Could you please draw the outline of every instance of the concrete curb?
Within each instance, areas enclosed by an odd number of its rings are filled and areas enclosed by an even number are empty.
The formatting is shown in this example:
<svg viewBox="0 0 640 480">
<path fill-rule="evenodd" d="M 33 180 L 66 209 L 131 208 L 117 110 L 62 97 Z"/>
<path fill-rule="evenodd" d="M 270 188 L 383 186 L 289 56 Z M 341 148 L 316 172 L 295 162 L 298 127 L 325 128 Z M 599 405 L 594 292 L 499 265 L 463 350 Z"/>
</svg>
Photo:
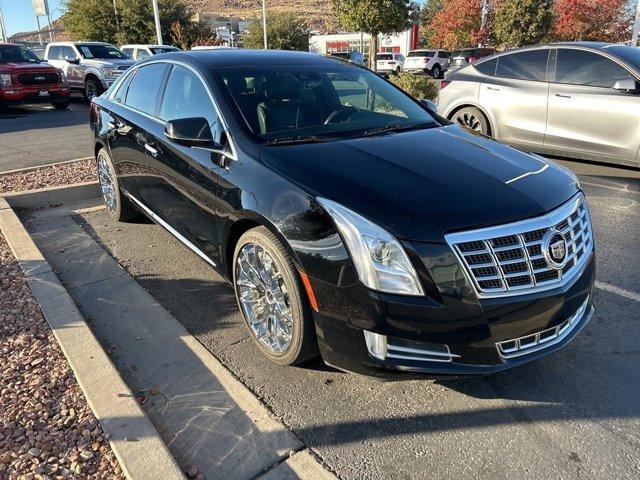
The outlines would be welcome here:
<svg viewBox="0 0 640 480">
<path fill-rule="evenodd" d="M 21 267 L 41 309 L 72 369 L 89 405 L 106 432 L 110 434 L 110 443 L 125 475 L 131 479 L 185 479 L 184 475 L 153 425 L 138 404 L 136 399 L 95 337 L 67 292 L 37 247 L 11 207 L 30 205 L 26 208 L 36 208 L 35 199 L 41 199 L 46 205 L 52 194 L 60 193 L 60 189 L 45 189 L 22 195 L 10 195 L 8 201 L 0 196 L 0 228 Z M 97 185 L 92 183 L 79 185 L 64 195 L 66 199 L 75 198 L 81 193 L 91 192 Z"/>
<path fill-rule="evenodd" d="M 18 169 L 11 170 L 0 172 L 0 176 L 12 174 L 17 173 L 24 173 L 45 168 L 77 162 L 89 160 L 94 157 L 81 157 L 81 158 L 51 163 L 43 165 L 36 166 Z"/>
<path fill-rule="evenodd" d="M 32 190 L 25 192 L 14 192 L 1 195 L 8 201 L 9 205 L 13 208 L 33 209 L 51 206 L 56 206 L 79 202 L 91 198 L 99 198 L 101 194 L 99 183 L 95 181 L 54 187 L 48 187 Z"/>
</svg>

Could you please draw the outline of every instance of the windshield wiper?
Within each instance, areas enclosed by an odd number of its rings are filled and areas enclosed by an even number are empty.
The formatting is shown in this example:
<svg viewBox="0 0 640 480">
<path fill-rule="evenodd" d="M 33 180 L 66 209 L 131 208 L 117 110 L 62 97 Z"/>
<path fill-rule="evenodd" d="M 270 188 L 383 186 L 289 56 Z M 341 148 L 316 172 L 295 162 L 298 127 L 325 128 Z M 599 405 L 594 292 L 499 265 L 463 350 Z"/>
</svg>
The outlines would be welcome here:
<svg viewBox="0 0 640 480">
<path fill-rule="evenodd" d="M 307 136 L 289 137 L 286 138 L 270 140 L 264 142 L 264 145 L 288 145 L 292 144 L 313 143 L 319 143 L 329 141 L 334 139 L 333 137 L 316 135 L 311 135 Z"/>
<path fill-rule="evenodd" d="M 439 126 L 439 124 L 435 122 L 424 122 L 420 123 L 415 123 L 411 124 L 403 123 L 396 123 L 372 129 L 366 130 L 356 136 L 358 137 L 373 136 L 386 133 L 398 132 L 421 129 L 426 128 L 433 128 Z"/>
</svg>

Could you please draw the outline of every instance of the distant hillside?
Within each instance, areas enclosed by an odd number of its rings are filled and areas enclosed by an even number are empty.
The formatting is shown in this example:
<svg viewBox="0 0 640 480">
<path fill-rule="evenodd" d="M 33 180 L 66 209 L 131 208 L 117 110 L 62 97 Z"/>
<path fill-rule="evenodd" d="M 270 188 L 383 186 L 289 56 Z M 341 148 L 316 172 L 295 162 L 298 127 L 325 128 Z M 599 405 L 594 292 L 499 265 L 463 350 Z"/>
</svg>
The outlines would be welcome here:
<svg viewBox="0 0 640 480">
<path fill-rule="evenodd" d="M 267 0 L 267 11 L 289 12 L 299 18 L 306 20 L 311 29 L 323 32 L 336 30 L 337 23 L 331 9 L 330 0 Z M 261 0 L 186 0 L 193 10 L 200 13 L 210 13 L 225 16 L 234 16 L 252 18 L 260 18 L 262 5 Z"/>
</svg>

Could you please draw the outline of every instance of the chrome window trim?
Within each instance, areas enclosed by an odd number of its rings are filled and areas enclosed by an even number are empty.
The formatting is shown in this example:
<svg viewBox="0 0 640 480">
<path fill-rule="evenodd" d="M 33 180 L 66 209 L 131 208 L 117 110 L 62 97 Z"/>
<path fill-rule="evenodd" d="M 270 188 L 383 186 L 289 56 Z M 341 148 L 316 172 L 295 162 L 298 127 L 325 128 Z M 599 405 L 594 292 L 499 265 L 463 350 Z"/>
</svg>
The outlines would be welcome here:
<svg viewBox="0 0 640 480">
<path fill-rule="evenodd" d="M 154 221 L 164 228 L 187 247 L 212 266 L 216 268 L 216 263 L 214 262 L 192 243 L 148 207 L 135 197 L 127 192 L 123 192 L 130 200 Z"/>
<path fill-rule="evenodd" d="M 576 279 L 582 274 L 593 254 L 594 249 L 593 232 L 589 209 L 583 194 L 580 192 L 567 202 L 555 210 L 542 216 L 492 227 L 487 227 L 468 231 L 446 234 L 445 239 L 464 271 L 465 277 L 479 299 L 490 298 L 496 298 L 534 294 L 563 287 Z M 557 281 L 548 281 L 524 287 L 512 286 L 514 287 L 505 286 L 506 290 L 486 291 L 481 291 L 472 269 L 481 266 L 468 264 L 456 244 L 477 241 L 485 242 L 492 238 L 511 236 L 518 236 L 522 238 L 523 233 L 543 229 L 551 228 L 566 219 L 577 210 L 582 202 L 585 207 L 590 240 L 589 245 L 580 258 L 576 260 L 573 267 Z M 523 246 L 524 254 L 528 258 L 529 254 L 527 248 Z M 490 252 L 494 254 L 493 247 L 487 242 Z M 515 247 L 504 247 L 502 249 L 519 248 Z"/>
<path fill-rule="evenodd" d="M 151 60 L 143 63 L 143 64 L 130 67 L 127 71 L 127 75 L 121 75 L 117 80 L 117 82 L 121 81 L 129 75 L 132 75 L 144 66 L 158 63 L 172 65 L 180 65 L 192 71 L 198 78 L 201 82 L 211 101 L 218 117 L 227 136 L 231 148 L 231 152 L 223 152 L 227 158 L 238 161 L 237 150 L 234 140 L 227 123 L 221 113 L 220 109 L 203 76 L 198 71 L 188 64 L 181 61 L 170 59 L 161 59 L 159 60 Z M 140 111 L 120 102 L 113 102 L 131 111 L 142 115 L 162 125 L 167 123 L 159 118 Z M 112 102 L 113 93 L 118 88 L 114 88 L 113 92 L 109 95 L 108 99 Z M 219 150 L 205 149 L 214 153 L 221 153 Z M 164 91 L 160 93 L 164 94 Z"/>
</svg>

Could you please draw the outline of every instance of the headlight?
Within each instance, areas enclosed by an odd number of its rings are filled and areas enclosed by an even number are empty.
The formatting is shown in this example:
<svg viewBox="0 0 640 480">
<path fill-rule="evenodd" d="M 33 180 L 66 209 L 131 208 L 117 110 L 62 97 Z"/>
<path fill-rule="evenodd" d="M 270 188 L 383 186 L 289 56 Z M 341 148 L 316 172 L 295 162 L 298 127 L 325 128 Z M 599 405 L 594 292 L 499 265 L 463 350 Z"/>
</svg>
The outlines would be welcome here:
<svg viewBox="0 0 640 480">
<path fill-rule="evenodd" d="M 105 77 L 108 78 L 112 78 L 115 76 L 114 73 L 117 70 L 113 68 L 101 68 L 102 72 L 103 72 Z"/>
<path fill-rule="evenodd" d="M 0 84 L 3 86 L 8 86 L 12 85 L 12 79 L 10 74 L 0 74 Z"/>
<path fill-rule="evenodd" d="M 350 253 L 359 277 L 363 284 L 374 290 L 396 294 L 417 295 L 425 295 L 414 269 L 400 243 L 391 235 L 383 229 L 356 213 L 333 201 L 323 198 L 316 198 L 332 217 Z"/>
</svg>

